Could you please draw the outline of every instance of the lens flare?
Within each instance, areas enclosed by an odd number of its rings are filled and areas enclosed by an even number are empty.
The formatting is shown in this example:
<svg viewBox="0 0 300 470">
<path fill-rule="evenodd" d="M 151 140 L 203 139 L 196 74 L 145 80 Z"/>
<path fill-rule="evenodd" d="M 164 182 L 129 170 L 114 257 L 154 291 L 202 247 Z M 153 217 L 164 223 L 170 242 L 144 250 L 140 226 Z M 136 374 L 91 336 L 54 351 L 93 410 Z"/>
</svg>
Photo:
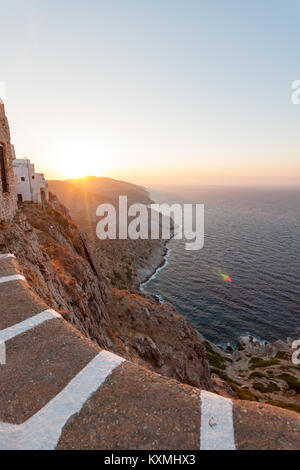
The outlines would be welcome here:
<svg viewBox="0 0 300 470">
<path fill-rule="evenodd" d="M 228 282 L 231 283 L 232 281 L 232 280 L 228 274 L 225 274 L 220 271 L 219 270 L 219 275 L 223 278 L 224 282 Z"/>
</svg>

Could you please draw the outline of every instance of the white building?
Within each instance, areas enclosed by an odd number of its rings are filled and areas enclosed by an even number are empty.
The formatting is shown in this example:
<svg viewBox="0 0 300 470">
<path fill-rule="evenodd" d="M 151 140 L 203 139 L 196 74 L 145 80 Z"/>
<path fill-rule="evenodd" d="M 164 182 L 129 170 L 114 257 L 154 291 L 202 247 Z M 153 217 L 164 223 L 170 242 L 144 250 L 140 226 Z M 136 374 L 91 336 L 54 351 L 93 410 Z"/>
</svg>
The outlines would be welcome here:
<svg viewBox="0 0 300 470">
<path fill-rule="evenodd" d="M 40 204 L 49 200 L 48 182 L 49 181 L 45 180 L 44 174 L 38 173 L 35 172 L 34 164 L 31 163 L 29 159 L 14 159 L 13 162 L 13 167 L 14 173 L 17 178 L 18 185 L 17 186 L 17 193 L 18 201 L 23 202 L 27 202 L 27 201 Z"/>
</svg>

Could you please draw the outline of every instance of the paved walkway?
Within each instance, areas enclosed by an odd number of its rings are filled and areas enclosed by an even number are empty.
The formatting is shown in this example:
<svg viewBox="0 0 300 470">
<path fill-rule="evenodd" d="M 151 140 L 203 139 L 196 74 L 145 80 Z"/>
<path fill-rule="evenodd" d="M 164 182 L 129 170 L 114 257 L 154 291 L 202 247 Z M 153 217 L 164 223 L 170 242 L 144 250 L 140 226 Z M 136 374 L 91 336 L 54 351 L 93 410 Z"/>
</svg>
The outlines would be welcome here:
<svg viewBox="0 0 300 470">
<path fill-rule="evenodd" d="M 31 290 L 19 270 L 17 260 L 11 255 L 1 254 L 0 259 L 0 449 L 175 449 L 186 450 L 207 449 L 300 449 L 300 419 L 298 414 L 255 402 L 235 401 L 179 383 L 174 380 L 163 377 L 107 351 L 102 351 L 40 300 Z"/>
</svg>

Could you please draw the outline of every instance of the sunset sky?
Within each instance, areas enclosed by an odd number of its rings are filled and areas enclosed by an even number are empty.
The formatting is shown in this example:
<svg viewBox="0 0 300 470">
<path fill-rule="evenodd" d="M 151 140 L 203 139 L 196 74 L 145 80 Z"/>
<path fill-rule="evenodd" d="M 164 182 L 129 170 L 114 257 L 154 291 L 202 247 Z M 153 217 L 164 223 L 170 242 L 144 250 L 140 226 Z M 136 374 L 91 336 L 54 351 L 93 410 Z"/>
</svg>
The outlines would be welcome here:
<svg viewBox="0 0 300 470">
<path fill-rule="evenodd" d="M 0 0 L 1 23 L 0 34 L 0 79 L 6 83 L 6 109 L 18 158 L 29 157 L 47 177 L 60 179 L 88 175 L 109 176 L 141 184 L 159 187 L 161 183 L 180 184 L 300 184 L 300 106 L 291 104 L 291 83 L 300 78 L 299 48 L 300 44 L 300 2 L 296 0 L 251 1 L 235 0 L 104 0 Z"/>
</svg>

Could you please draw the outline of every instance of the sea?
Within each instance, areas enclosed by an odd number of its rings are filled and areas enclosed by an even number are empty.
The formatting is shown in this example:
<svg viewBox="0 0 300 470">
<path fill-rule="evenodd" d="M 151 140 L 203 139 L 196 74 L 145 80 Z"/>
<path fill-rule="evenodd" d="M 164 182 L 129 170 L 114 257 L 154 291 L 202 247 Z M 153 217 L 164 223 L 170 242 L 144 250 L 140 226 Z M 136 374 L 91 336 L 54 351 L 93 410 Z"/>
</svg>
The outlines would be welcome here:
<svg viewBox="0 0 300 470">
<path fill-rule="evenodd" d="M 273 341 L 290 337 L 294 339 L 300 338 L 300 188 L 182 188 L 172 189 L 172 194 L 149 190 L 154 202 L 181 203 L 204 203 L 205 222 L 204 227 L 204 247 L 197 251 L 186 251 L 185 246 L 186 240 L 171 240 L 168 245 L 168 251 L 163 269 L 159 269 L 142 287 L 145 292 L 158 296 L 161 301 L 171 302 L 192 324 L 196 329 L 208 339 L 224 348 L 230 346 L 235 349 L 239 335 L 251 335 L 260 341 Z M 232 282 L 227 282 L 221 274 L 228 275 Z"/>
</svg>

